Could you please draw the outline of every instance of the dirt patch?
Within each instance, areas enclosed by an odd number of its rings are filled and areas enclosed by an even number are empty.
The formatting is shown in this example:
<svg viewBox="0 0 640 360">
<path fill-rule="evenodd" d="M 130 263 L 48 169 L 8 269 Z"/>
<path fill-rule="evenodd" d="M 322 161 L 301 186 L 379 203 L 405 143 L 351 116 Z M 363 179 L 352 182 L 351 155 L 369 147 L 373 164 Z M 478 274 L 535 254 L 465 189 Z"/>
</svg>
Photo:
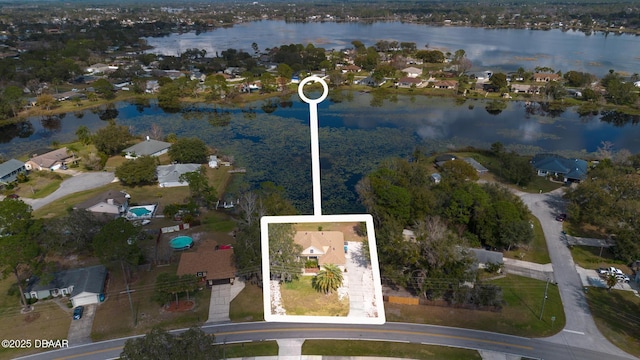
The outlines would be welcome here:
<svg viewBox="0 0 640 360">
<path fill-rule="evenodd" d="M 24 321 L 27 323 L 31 323 L 40 318 L 41 314 L 40 312 L 30 312 L 25 316 Z"/>
<path fill-rule="evenodd" d="M 164 310 L 168 312 L 183 312 L 192 310 L 195 306 L 195 301 L 191 300 L 181 300 L 177 302 L 172 302 L 169 304 L 164 306 Z"/>
</svg>

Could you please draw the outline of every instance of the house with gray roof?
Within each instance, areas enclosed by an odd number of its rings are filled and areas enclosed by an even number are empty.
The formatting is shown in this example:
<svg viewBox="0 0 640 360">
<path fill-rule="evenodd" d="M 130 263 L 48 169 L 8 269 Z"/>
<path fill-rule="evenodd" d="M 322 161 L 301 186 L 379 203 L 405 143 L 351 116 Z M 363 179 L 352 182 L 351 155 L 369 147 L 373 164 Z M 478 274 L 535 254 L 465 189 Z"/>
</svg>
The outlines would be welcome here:
<svg viewBox="0 0 640 360">
<path fill-rule="evenodd" d="M 101 214 L 109 218 L 119 217 L 127 212 L 129 204 L 130 195 L 123 191 L 109 190 L 76 205 L 74 208 L 81 209 L 92 212 L 96 214 Z"/>
<path fill-rule="evenodd" d="M 168 152 L 169 148 L 171 147 L 171 143 L 150 139 L 147 135 L 146 140 L 141 142 L 127 148 L 123 150 L 127 159 L 135 159 L 140 156 L 159 156 Z"/>
<path fill-rule="evenodd" d="M 0 185 L 4 184 L 8 184 L 13 182 L 17 180 L 18 174 L 22 173 L 26 173 L 25 163 L 15 159 L 11 159 L 1 164 L 0 165 Z"/>
<path fill-rule="evenodd" d="M 73 306 L 96 304 L 100 302 L 104 301 L 104 291 L 107 274 L 107 269 L 102 265 L 67 270 L 54 273 L 50 276 L 41 278 L 35 277 L 31 278 L 25 290 L 24 294 L 27 299 L 45 299 L 50 297 L 69 296 Z"/>
<path fill-rule="evenodd" d="M 538 176 L 547 176 L 562 177 L 564 182 L 578 182 L 584 180 L 586 177 L 588 166 L 587 162 L 585 160 L 577 159 L 570 159 L 554 154 L 538 154 L 531 161 L 531 163 L 537 172 Z"/>
<path fill-rule="evenodd" d="M 167 187 L 188 186 L 188 183 L 180 181 L 180 175 L 190 172 L 196 172 L 200 170 L 201 164 L 173 164 L 171 165 L 166 165 L 158 166 L 156 171 L 157 173 L 158 182 L 160 187 Z"/>
<path fill-rule="evenodd" d="M 500 252 L 485 250 L 484 249 L 470 248 L 469 251 L 474 258 L 474 265 L 473 265 L 475 269 L 481 269 L 485 268 L 487 264 L 491 264 L 504 265 L 503 254 Z"/>
</svg>

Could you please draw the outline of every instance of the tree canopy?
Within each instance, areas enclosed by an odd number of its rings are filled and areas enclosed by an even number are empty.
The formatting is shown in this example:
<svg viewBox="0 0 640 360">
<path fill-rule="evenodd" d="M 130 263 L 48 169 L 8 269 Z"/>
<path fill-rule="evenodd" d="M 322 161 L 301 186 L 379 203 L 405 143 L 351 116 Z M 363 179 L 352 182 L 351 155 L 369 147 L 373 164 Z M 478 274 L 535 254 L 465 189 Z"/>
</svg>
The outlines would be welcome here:
<svg viewBox="0 0 640 360">
<path fill-rule="evenodd" d="M 205 143 L 201 140 L 197 138 L 178 138 L 176 142 L 170 147 L 168 153 L 172 161 L 180 163 L 193 163 L 202 164 L 207 162 L 207 158 L 209 151 Z"/>
<path fill-rule="evenodd" d="M 269 237 L 269 254 L 271 277 L 273 279 L 277 279 L 281 281 L 291 281 L 297 279 L 301 273 L 302 265 L 298 257 L 302 251 L 302 247 L 294 242 L 294 230 L 292 224 L 270 224 L 268 229 Z"/>
<path fill-rule="evenodd" d="M 142 156 L 132 160 L 128 160 L 116 168 L 115 175 L 123 184 L 132 186 L 153 184 L 157 182 L 157 176 L 156 169 L 158 164 L 156 158 L 151 156 Z"/>
<path fill-rule="evenodd" d="M 126 147 L 128 141 L 132 139 L 132 135 L 131 135 L 128 127 L 124 125 L 117 125 L 114 121 L 110 121 L 107 126 L 97 130 L 93 138 L 93 142 L 97 150 L 108 155 L 116 155 Z"/>
<path fill-rule="evenodd" d="M 478 184 L 470 180 L 477 176 L 476 172 L 459 165 L 468 163 L 458 160 L 452 161 L 442 172 L 442 181 L 438 184 L 431 183 L 429 179 L 433 167 L 418 151 L 411 162 L 400 159 L 389 160 L 360 181 L 356 188 L 364 205 L 374 218 L 379 258 L 383 276 L 394 283 L 405 286 L 426 297 L 443 297 L 450 287 L 457 289 L 459 285 L 473 277 L 469 267 L 470 257 L 466 249 L 473 246 L 484 245 L 504 249 L 529 243 L 534 238 L 528 219 L 529 211 L 519 198 L 506 189 L 493 184 Z M 413 230 L 416 240 L 409 240 L 403 236 L 403 229 Z"/>
</svg>

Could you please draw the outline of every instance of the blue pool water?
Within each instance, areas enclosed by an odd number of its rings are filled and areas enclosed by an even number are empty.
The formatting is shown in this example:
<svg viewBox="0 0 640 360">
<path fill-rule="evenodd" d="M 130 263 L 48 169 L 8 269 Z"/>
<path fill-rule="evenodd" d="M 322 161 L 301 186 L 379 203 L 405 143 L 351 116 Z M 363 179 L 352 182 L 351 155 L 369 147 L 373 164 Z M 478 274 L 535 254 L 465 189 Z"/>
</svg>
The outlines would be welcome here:
<svg viewBox="0 0 640 360">
<path fill-rule="evenodd" d="M 193 243 L 193 241 L 191 237 L 187 236 L 179 236 L 169 241 L 169 244 L 171 248 L 178 250 L 186 249 L 191 247 Z"/>
<path fill-rule="evenodd" d="M 148 215 L 151 211 L 145 208 L 133 208 L 128 211 L 138 216 Z"/>
</svg>

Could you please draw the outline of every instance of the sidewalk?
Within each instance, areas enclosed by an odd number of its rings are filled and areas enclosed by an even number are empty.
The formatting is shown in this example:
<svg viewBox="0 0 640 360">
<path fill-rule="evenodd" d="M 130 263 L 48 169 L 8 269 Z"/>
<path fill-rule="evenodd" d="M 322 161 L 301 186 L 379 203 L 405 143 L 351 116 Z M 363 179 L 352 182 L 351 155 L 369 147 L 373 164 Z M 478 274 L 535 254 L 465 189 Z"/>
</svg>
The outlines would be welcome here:
<svg viewBox="0 0 640 360">
<path fill-rule="evenodd" d="M 547 264 L 540 264 L 508 258 L 503 258 L 505 271 L 507 273 L 545 281 L 549 279 L 551 282 L 555 282 L 553 266 L 551 263 Z"/>
</svg>

